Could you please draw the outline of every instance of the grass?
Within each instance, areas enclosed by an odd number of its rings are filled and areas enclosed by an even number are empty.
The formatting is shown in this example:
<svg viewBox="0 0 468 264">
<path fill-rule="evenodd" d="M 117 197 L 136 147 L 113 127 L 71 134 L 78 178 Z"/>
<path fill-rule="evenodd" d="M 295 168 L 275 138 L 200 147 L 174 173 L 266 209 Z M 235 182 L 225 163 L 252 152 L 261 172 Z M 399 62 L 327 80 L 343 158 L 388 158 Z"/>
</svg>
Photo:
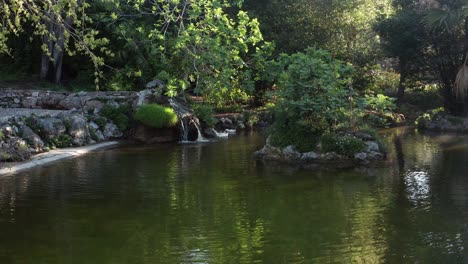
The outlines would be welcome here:
<svg viewBox="0 0 468 264">
<path fill-rule="evenodd" d="M 178 117 L 172 108 L 159 105 L 155 104 L 146 104 L 137 109 L 134 115 L 135 119 L 148 126 L 155 128 L 160 128 L 171 127 L 175 126 L 178 122 Z"/>
</svg>

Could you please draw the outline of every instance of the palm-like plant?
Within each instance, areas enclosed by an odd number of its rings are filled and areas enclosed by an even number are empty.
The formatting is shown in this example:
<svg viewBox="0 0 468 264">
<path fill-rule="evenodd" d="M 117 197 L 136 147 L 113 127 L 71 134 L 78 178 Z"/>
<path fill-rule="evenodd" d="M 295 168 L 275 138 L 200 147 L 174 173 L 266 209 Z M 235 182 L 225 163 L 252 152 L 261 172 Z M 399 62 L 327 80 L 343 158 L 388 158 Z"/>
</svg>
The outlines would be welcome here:
<svg viewBox="0 0 468 264">
<path fill-rule="evenodd" d="M 452 9 L 445 7 L 440 8 L 440 4 L 438 8 L 431 8 L 427 10 L 423 20 L 423 23 L 432 30 L 445 31 L 451 34 L 460 29 L 464 23 L 464 47 L 463 56 L 464 58 L 463 65 L 459 68 L 453 88 L 453 93 L 457 99 L 466 99 L 468 92 L 468 68 L 467 64 L 468 54 L 468 4 L 457 9 Z"/>
</svg>

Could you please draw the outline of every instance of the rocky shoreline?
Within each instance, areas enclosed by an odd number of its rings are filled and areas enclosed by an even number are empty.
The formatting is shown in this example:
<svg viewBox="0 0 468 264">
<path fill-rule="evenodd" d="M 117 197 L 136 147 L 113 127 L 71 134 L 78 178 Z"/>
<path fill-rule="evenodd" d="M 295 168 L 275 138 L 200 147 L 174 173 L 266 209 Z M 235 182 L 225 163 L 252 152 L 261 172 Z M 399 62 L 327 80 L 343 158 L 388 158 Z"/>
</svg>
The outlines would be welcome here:
<svg viewBox="0 0 468 264">
<path fill-rule="evenodd" d="M 119 145 L 119 142 L 115 141 L 111 141 L 82 147 L 61 149 L 53 150 L 49 152 L 40 154 L 33 157 L 29 161 L 10 163 L 6 163 L 0 164 L 0 177 L 20 172 L 26 170 L 56 162 L 66 159 L 77 157 L 88 153 L 93 151 L 105 149 L 114 147 Z"/>
<path fill-rule="evenodd" d="M 267 139 L 266 145 L 261 150 L 254 152 L 254 157 L 265 162 L 278 162 L 303 166 L 304 167 L 314 168 L 322 166 L 325 167 L 331 167 L 339 169 L 349 168 L 361 166 L 371 166 L 386 159 L 386 150 L 378 143 L 377 139 L 366 133 L 355 133 L 349 135 L 360 140 L 365 144 L 365 148 L 363 150 L 352 155 L 341 155 L 334 152 L 326 152 L 320 151 L 320 146 L 317 147 L 318 151 L 302 152 L 298 151 L 296 147 L 292 145 L 282 148 L 276 147 L 272 145 L 270 139 Z"/>
<path fill-rule="evenodd" d="M 169 98 L 162 95 L 159 89 L 148 89 L 138 92 L 85 92 L 73 93 L 38 91 L 22 91 L 0 90 L 0 163 L 7 164 L 13 162 L 23 162 L 38 154 L 61 148 L 80 147 L 105 142 L 123 139 L 149 144 L 156 143 L 185 141 L 202 142 L 205 138 L 226 138 L 242 130 L 268 126 L 271 116 L 261 113 L 249 118 L 241 114 L 223 114 L 216 116 L 216 124 L 211 126 L 199 120 L 184 98 Z M 346 168 L 360 166 L 366 166 L 385 159 L 386 153 L 375 138 L 365 133 L 352 133 L 345 136 L 361 140 L 366 148 L 352 155 L 341 155 L 334 152 L 320 151 L 320 145 L 315 152 L 299 152 L 294 145 L 281 148 L 273 146 L 267 139 L 267 144 L 253 156 L 264 161 L 276 161 L 307 166 L 332 166 L 338 168 Z M 140 105 L 153 103 L 173 108 L 179 117 L 180 126 L 160 129 L 150 128 L 132 119 L 133 113 Z"/>
<path fill-rule="evenodd" d="M 184 141 L 197 141 L 198 137 L 221 138 L 234 134 L 238 130 L 249 129 L 254 125 L 243 121 L 242 116 L 238 114 L 218 118 L 215 127 L 210 128 L 200 122 L 186 102 L 184 98 L 168 98 L 164 96 L 156 89 L 148 89 L 140 92 L 94 92 L 64 93 L 66 92 L 0 90 L 0 163 L 23 162 L 35 155 L 59 148 L 80 147 L 114 140 L 127 139 L 137 142 L 148 143 L 158 143 Z M 140 105 L 154 103 L 173 107 L 179 116 L 181 126 L 159 129 L 151 128 L 133 120 L 133 113 Z"/>
</svg>

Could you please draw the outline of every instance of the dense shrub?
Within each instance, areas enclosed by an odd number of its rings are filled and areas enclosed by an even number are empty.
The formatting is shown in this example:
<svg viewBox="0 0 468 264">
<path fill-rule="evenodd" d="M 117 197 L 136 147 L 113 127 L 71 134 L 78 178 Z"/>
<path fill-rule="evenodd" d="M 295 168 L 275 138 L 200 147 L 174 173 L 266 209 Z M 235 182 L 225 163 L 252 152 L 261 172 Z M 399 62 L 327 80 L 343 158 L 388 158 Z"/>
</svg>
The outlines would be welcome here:
<svg viewBox="0 0 468 264">
<path fill-rule="evenodd" d="M 321 148 L 324 153 L 329 152 L 334 152 L 341 155 L 350 156 L 354 155 L 356 153 L 363 151 L 365 148 L 365 143 L 361 140 L 352 136 L 346 135 L 340 135 L 332 133 L 326 133 L 321 138 Z"/>
<path fill-rule="evenodd" d="M 364 122 L 375 127 L 385 127 L 399 122 L 403 120 L 399 120 L 400 116 L 394 112 L 396 109 L 396 99 L 382 94 L 376 94 L 378 95 L 373 95 L 362 98 L 362 102 L 363 104 L 362 109 L 366 110 L 361 118 L 362 118 Z"/>
<path fill-rule="evenodd" d="M 348 97 L 353 93 L 349 86 L 352 67 L 333 59 L 328 52 L 309 48 L 303 53 L 298 53 L 291 55 L 282 55 L 278 61 L 274 63 L 274 68 L 270 71 L 276 75 L 276 82 L 277 90 L 274 96 L 275 103 L 273 108 L 275 119 L 271 129 L 272 143 L 281 147 L 293 144 L 302 151 L 306 151 L 314 149 L 318 139 L 326 131 L 333 130 L 340 124 L 349 122 L 345 113 L 350 103 Z"/>
<path fill-rule="evenodd" d="M 275 116 L 275 121 L 270 128 L 271 142 L 272 145 L 283 148 L 290 145 L 294 145 L 299 151 L 304 152 L 311 151 L 315 149 L 323 129 L 318 130 L 307 124 L 284 113 L 278 112 Z"/>
<path fill-rule="evenodd" d="M 209 106 L 203 105 L 195 105 L 193 108 L 197 117 L 209 127 L 214 127 L 214 126 L 216 123 L 216 119 L 214 116 L 213 112 L 213 108 Z"/>
<path fill-rule="evenodd" d="M 444 108 L 442 107 L 434 109 L 433 109 L 425 113 L 417 118 L 415 122 L 416 126 L 421 129 L 424 129 L 425 127 L 426 122 L 428 122 L 436 118 L 445 114 L 446 114 L 446 112 Z"/>
<path fill-rule="evenodd" d="M 48 142 L 49 146 L 53 147 L 62 148 L 71 147 L 73 144 L 73 139 L 68 135 L 63 134 L 55 137 L 50 138 Z"/>
<path fill-rule="evenodd" d="M 106 104 L 102 109 L 101 108 L 100 115 L 101 115 L 112 121 L 121 131 L 126 131 L 129 127 L 129 118 L 128 116 L 131 111 L 130 107 L 127 105 L 114 106 Z"/>
<path fill-rule="evenodd" d="M 148 104 L 142 106 L 138 108 L 134 116 L 135 119 L 146 125 L 154 128 L 158 128 L 171 127 L 177 124 L 178 120 L 178 116 L 177 115 L 172 108 L 159 105 L 155 104 Z"/>
<path fill-rule="evenodd" d="M 260 120 L 259 114 L 253 111 L 246 111 L 242 113 L 242 117 L 244 122 L 250 127 L 255 127 L 253 126 L 257 125 Z"/>
</svg>

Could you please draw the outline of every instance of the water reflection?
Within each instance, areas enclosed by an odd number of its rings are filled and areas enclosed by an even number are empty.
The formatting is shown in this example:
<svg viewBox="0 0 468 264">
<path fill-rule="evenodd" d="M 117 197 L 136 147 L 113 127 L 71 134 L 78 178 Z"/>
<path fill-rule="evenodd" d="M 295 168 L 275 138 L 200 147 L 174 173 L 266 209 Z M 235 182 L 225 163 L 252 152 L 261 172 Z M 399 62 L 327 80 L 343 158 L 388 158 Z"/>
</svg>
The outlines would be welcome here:
<svg viewBox="0 0 468 264">
<path fill-rule="evenodd" d="M 237 138 L 212 144 L 188 145 L 166 145 L 124 148 L 97 153 L 19 175 L 0 179 L 0 263 L 276 263 L 462 263 L 467 261 L 468 179 L 465 175 L 468 170 L 468 138 L 456 135 L 444 136 L 418 134 L 411 130 L 396 129 L 383 133 L 389 143 L 389 167 L 353 171 L 314 171 L 260 163 L 251 158 L 251 153 L 263 143 L 258 135 Z"/>
<path fill-rule="evenodd" d="M 412 202 L 414 205 L 421 206 L 425 206 L 425 207 L 429 206 L 430 200 L 429 201 L 430 195 L 430 181 L 429 183 L 430 178 L 429 173 L 425 171 L 409 171 L 404 175 L 404 179 L 408 200 Z"/>
</svg>

